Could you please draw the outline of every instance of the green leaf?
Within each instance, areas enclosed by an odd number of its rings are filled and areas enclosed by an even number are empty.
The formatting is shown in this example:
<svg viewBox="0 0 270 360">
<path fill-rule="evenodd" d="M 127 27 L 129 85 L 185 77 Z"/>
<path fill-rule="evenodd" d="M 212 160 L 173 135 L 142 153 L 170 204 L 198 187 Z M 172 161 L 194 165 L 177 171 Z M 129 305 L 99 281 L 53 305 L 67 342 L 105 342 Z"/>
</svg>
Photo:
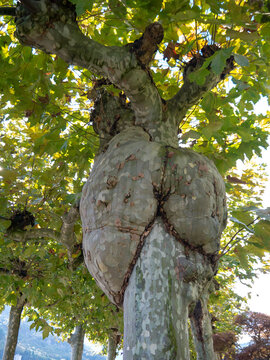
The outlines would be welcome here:
<svg viewBox="0 0 270 360">
<path fill-rule="evenodd" d="M 242 226 L 251 233 L 254 233 L 254 231 L 246 225 L 246 224 L 234 217 L 230 217 L 230 220 L 235 223 L 240 224 Z"/>
<path fill-rule="evenodd" d="M 265 220 L 262 220 L 254 226 L 255 235 L 258 237 L 260 237 L 263 243 L 267 250 L 270 250 L 270 222 Z"/>
<path fill-rule="evenodd" d="M 42 338 L 44 339 L 46 338 L 50 335 L 51 331 L 51 327 L 47 325 L 47 327 L 46 325 L 42 332 Z"/>
<path fill-rule="evenodd" d="M 235 54 L 235 53 L 233 54 L 235 62 L 239 65 L 243 67 L 243 66 L 247 66 L 249 65 L 249 61 L 247 57 L 239 54 Z"/>
<path fill-rule="evenodd" d="M 244 82 L 241 80 L 235 79 L 237 78 L 232 77 L 233 84 L 234 83 L 235 83 L 240 91 L 248 89 L 251 86 L 247 84 L 249 83 Z"/>
<path fill-rule="evenodd" d="M 188 75 L 190 81 L 193 82 L 195 81 L 198 85 L 202 86 L 205 82 L 206 78 L 209 74 L 209 70 L 203 68 L 196 71 L 190 73 L 189 76 Z"/>
<path fill-rule="evenodd" d="M 181 141 L 185 142 L 189 139 L 199 139 L 201 136 L 202 135 L 198 132 L 194 130 L 191 130 L 185 133 L 181 136 Z"/>
<path fill-rule="evenodd" d="M 249 268 L 249 264 L 247 254 L 246 248 L 239 245 L 235 247 L 235 253 L 239 260 L 241 265 L 244 269 L 248 269 Z"/>
<path fill-rule="evenodd" d="M 202 108 L 207 112 L 211 112 L 215 105 L 216 95 L 211 92 L 210 92 L 202 99 L 201 104 Z"/>
<path fill-rule="evenodd" d="M 260 218 L 270 221 L 270 207 L 269 207 L 265 209 L 254 209 L 255 212 Z"/>
<path fill-rule="evenodd" d="M 230 29 L 227 29 L 226 32 L 226 36 L 230 37 L 232 39 L 240 39 L 249 43 L 254 41 L 259 40 L 259 36 L 257 32 L 252 32 L 252 33 L 244 31 L 238 31 Z"/>
<path fill-rule="evenodd" d="M 87 11 L 91 11 L 93 6 L 93 0 L 71 0 L 71 1 L 75 6 L 76 4 L 76 10 L 77 16 L 81 16 L 83 14 Z"/>
<path fill-rule="evenodd" d="M 221 74 L 224 69 L 224 67 L 225 69 L 227 58 L 228 60 L 232 53 L 232 51 L 234 47 L 229 47 L 229 48 L 216 51 L 212 58 L 211 67 L 214 73 L 218 75 Z"/>
</svg>

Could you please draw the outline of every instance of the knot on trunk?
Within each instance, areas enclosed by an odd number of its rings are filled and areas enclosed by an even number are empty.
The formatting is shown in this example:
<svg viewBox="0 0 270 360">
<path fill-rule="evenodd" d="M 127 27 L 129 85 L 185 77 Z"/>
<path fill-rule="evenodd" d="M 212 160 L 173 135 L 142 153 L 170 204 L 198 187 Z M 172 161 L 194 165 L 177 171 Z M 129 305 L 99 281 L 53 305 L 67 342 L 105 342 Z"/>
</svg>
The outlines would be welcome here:
<svg viewBox="0 0 270 360">
<path fill-rule="evenodd" d="M 106 150 L 97 156 L 88 181 L 84 186 L 80 208 L 83 227 L 83 244 L 85 260 L 90 272 L 101 288 L 115 304 L 121 305 L 125 288 L 142 249 L 146 238 L 151 233 L 153 224 L 159 216 L 165 226 L 168 233 L 181 243 L 187 252 L 195 252 L 206 259 L 207 269 L 199 270 L 196 265 L 186 259 L 182 259 L 178 265 L 179 280 L 186 282 L 198 281 L 202 278 L 211 279 L 213 275 L 211 268 L 213 255 L 218 252 L 220 235 L 225 226 L 226 218 L 225 188 L 223 180 L 212 162 L 203 156 L 187 149 L 175 149 L 150 140 L 149 135 L 140 127 L 133 126 L 122 131 L 110 141 Z"/>
</svg>

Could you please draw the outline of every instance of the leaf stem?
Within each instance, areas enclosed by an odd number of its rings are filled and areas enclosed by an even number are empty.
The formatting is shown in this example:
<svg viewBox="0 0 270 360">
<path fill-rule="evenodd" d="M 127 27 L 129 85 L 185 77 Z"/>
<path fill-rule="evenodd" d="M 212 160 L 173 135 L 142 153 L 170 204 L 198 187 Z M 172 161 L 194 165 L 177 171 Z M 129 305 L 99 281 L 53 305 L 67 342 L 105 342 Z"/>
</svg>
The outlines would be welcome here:
<svg viewBox="0 0 270 360">
<path fill-rule="evenodd" d="M 244 227 L 244 226 L 237 231 L 232 237 L 229 242 L 225 245 L 222 251 L 219 255 L 218 257 L 219 259 L 223 256 L 227 254 L 232 248 L 235 245 L 240 241 L 243 239 L 240 239 L 236 241 L 236 242 L 229 247 L 229 246 L 240 232 L 241 232 L 254 223 L 260 218 L 258 217 L 256 217 L 253 221 L 246 225 L 246 227 Z M 225 251 L 227 247 L 228 249 L 229 250 Z"/>
</svg>

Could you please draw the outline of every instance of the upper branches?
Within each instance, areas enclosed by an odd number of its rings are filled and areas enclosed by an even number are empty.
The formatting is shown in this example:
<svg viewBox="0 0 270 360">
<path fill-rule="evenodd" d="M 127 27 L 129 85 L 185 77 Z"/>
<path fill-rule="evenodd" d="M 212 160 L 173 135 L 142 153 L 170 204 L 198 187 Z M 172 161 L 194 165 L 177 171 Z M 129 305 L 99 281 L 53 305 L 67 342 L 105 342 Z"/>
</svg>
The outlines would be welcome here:
<svg viewBox="0 0 270 360">
<path fill-rule="evenodd" d="M 82 33 L 76 21 L 76 16 L 75 9 L 69 1 L 65 0 L 58 1 L 52 0 L 43 0 L 39 1 L 29 0 L 22 0 L 20 5 L 16 8 L 16 30 L 15 34 L 22 44 L 43 50 L 45 52 L 57 55 L 70 64 L 77 65 L 87 68 L 98 75 L 107 77 L 113 82 L 118 83 L 122 75 L 130 68 L 135 65 L 134 60 L 129 52 L 125 48 L 104 46 L 92 40 Z"/>
<path fill-rule="evenodd" d="M 219 83 L 234 67 L 233 55 L 225 59 L 225 64 L 222 72 L 218 74 L 211 69 L 211 60 L 213 55 L 221 49 L 214 45 L 204 46 L 202 50 L 202 54 L 195 57 L 186 65 L 183 76 L 184 83 L 176 95 L 167 102 L 168 111 L 174 120 L 175 124 L 179 125 L 181 121 L 185 116 L 187 112 L 193 105 L 197 104 L 202 97 Z M 205 79 L 203 84 L 199 84 L 196 79 L 193 75 L 192 81 L 190 74 L 194 75 L 204 67 L 206 74 Z"/>
<path fill-rule="evenodd" d="M 75 234 L 74 227 L 76 223 L 79 218 L 79 198 L 78 201 L 71 207 L 69 211 L 62 216 L 62 224 L 60 232 L 52 229 L 46 228 L 38 228 L 32 229 L 25 231 L 8 231 L 6 235 L 9 239 L 14 241 L 21 242 L 25 242 L 32 239 L 50 239 L 54 240 L 63 245 L 67 248 L 69 260 L 72 262 L 72 255 L 77 243 L 77 239 Z"/>
<path fill-rule="evenodd" d="M 147 67 L 163 37 L 163 30 L 161 25 L 157 23 L 149 25 L 141 38 L 133 43 L 123 47 L 111 46 L 105 46 L 89 38 L 82 33 L 76 21 L 74 6 L 67 0 L 58 1 L 54 0 L 22 0 L 16 11 L 16 36 L 22 44 L 43 50 L 45 52 L 58 55 L 68 63 L 86 68 L 95 74 L 106 78 L 123 91 L 130 101 L 136 118 L 136 124 L 145 127 L 153 138 L 160 138 L 162 132 L 157 132 L 157 125 L 162 119 L 162 104 L 161 99 L 148 71 Z"/>
<path fill-rule="evenodd" d="M 199 55 L 187 64 L 184 74 L 184 84 L 175 97 L 167 102 L 167 107 L 163 106 L 162 100 L 148 70 L 148 66 L 163 38 L 163 27 L 158 23 L 154 23 L 148 26 L 142 36 L 133 43 L 123 47 L 111 46 L 105 46 L 89 38 L 82 33 L 76 21 L 75 7 L 67 0 L 22 0 L 16 11 L 16 35 L 22 44 L 37 48 L 60 57 L 70 64 L 77 65 L 88 69 L 95 74 L 106 78 L 123 91 L 130 102 L 135 115 L 135 121 L 131 124 L 142 126 L 148 133 L 153 140 L 164 142 L 170 145 L 178 146 L 177 131 L 180 122 L 190 107 L 197 103 L 201 97 L 215 86 L 233 67 L 231 57 L 227 62 L 223 72 L 218 75 L 211 71 L 211 62 L 205 69 L 208 73 L 202 86 L 191 80 L 190 75 L 206 65 L 207 58 L 219 50 L 211 48 L 210 53 Z M 169 111 L 164 117 L 164 109 Z"/>
</svg>

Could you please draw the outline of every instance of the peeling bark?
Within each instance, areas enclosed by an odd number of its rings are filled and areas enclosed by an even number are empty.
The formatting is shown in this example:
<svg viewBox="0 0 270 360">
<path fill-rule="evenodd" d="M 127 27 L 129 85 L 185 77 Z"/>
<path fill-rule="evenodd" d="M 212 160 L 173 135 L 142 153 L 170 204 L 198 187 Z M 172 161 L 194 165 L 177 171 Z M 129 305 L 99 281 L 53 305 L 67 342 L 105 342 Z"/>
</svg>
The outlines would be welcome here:
<svg viewBox="0 0 270 360">
<path fill-rule="evenodd" d="M 125 294 L 124 303 L 124 360 L 154 359 L 163 360 L 189 360 L 188 322 L 189 308 L 193 303 L 197 303 L 204 293 L 208 291 L 211 280 L 211 264 L 201 255 L 192 252 L 187 256 L 183 245 L 175 240 L 173 236 L 168 233 L 162 219 L 158 216 L 151 232 L 147 238 L 144 246 L 130 278 Z M 189 262 L 194 272 L 194 276 L 185 280 L 181 266 L 185 261 Z M 199 359 L 214 360 L 211 356 L 206 356 Z"/>
<path fill-rule="evenodd" d="M 82 326 L 83 325 L 80 325 L 76 326 L 74 333 L 71 335 L 68 341 L 70 343 L 72 351 L 71 360 L 82 360 L 83 351 L 84 341 L 85 331 Z"/>
<path fill-rule="evenodd" d="M 24 295 L 23 295 L 18 298 L 17 303 L 15 306 L 11 306 L 9 317 L 8 330 L 6 338 L 5 348 L 4 349 L 3 360 L 13 360 L 14 358 L 16 348 L 18 339 L 18 335 L 20 326 L 21 316 L 22 311 L 25 304 L 25 300 L 26 300 Z"/>
</svg>

